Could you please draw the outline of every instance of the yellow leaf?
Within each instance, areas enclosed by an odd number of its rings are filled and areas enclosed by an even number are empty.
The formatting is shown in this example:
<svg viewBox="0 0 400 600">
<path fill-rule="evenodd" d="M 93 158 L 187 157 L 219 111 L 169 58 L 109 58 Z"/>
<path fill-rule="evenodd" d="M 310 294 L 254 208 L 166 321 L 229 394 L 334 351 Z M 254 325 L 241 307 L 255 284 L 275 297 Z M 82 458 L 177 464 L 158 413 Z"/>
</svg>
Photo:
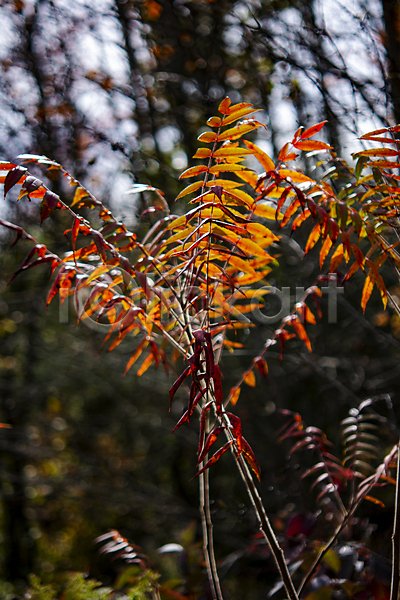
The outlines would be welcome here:
<svg viewBox="0 0 400 600">
<path fill-rule="evenodd" d="M 320 269 L 322 270 L 323 264 L 332 246 L 332 242 L 331 237 L 327 236 L 322 246 L 320 253 L 320 257 L 319 261 L 320 265 Z"/>
<path fill-rule="evenodd" d="M 237 246 L 249 255 L 261 257 L 265 257 L 269 255 L 258 245 L 258 244 L 251 240 L 246 238 L 240 238 L 237 242 Z"/>
<path fill-rule="evenodd" d="M 212 154 L 211 150 L 208 148 L 198 148 L 193 158 L 203 159 L 204 158 L 210 157 Z"/>
<path fill-rule="evenodd" d="M 242 271 L 246 273 L 250 274 L 254 276 L 256 275 L 256 271 L 252 268 L 248 261 L 245 260 L 235 256 L 231 256 L 229 259 L 229 266 L 233 266 Z"/>
<path fill-rule="evenodd" d="M 366 278 L 365 280 L 362 294 L 361 305 L 363 312 L 365 312 L 366 306 L 367 303 L 370 297 L 373 290 L 374 284 L 374 279 L 372 274 L 370 271 L 370 273 Z"/>
<path fill-rule="evenodd" d="M 237 176 L 241 179 L 247 183 L 254 189 L 256 188 L 257 183 L 258 179 L 258 175 L 254 172 L 248 170 L 246 171 L 242 171 L 237 173 Z"/>
<path fill-rule="evenodd" d="M 72 203 L 71 202 L 71 207 L 75 205 L 84 199 L 90 197 L 88 193 L 83 187 L 77 186 Z"/>
<path fill-rule="evenodd" d="M 235 406 L 239 398 L 241 390 L 240 388 L 232 388 L 230 393 L 229 400 L 232 405 Z"/>
<path fill-rule="evenodd" d="M 315 245 L 318 241 L 321 235 L 321 228 L 320 224 L 317 224 L 313 229 L 309 235 L 305 249 L 305 254 L 307 254 Z"/>
<path fill-rule="evenodd" d="M 146 372 L 151 365 L 154 361 L 154 356 L 151 352 L 145 359 L 142 364 L 137 373 L 138 378 L 139 377 Z"/>
<path fill-rule="evenodd" d="M 259 223 L 249 223 L 245 225 L 247 231 L 257 243 L 263 247 L 271 244 L 276 241 L 279 241 L 279 238 L 263 225 Z"/>
<path fill-rule="evenodd" d="M 314 184 L 317 183 L 312 179 L 300 172 L 286 169 L 283 169 L 279 170 L 279 175 L 283 178 L 290 178 L 294 183 L 311 182 Z"/>
<path fill-rule="evenodd" d="M 254 106 L 250 103 L 242 102 L 232 105 L 230 105 L 228 113 L 230 115 L 233 113 L 243 109 L 252 107 Z"/>
<path fill-rule="evenodd" d="M 183 189 L 178 195 L 176 198 L 176 200 L 198 190 L 203 185 L 203 181 L 196 181 Z"/>
<path fill-rule="evenodd" d="M 218 136 L 218 142 L 229 140 L 233 140 L 238 139 L 244 134 L 254 130 L 263 125 L 256 121 L 249 121 L 249 122 L 232 128 L 225 131 Z"/>
<path fill-rule="evenodd" d="M 213 174 L 217 174 L 217 176 L 219 172 L 225 172 L 244 171 L 248 171 L 249 169 L 242 165 L 236 164 L 232 164 L 228 163 L 230 164 L 218 164 L 210 168 L 210 173 Z"/>
<path fill-rule="evenodd" d="M 244 184 L 235 181 L 222 179 L 214 179 L 216 180 L 211 180 L 206 183 L 206 187 L 217 186 L 222 187 L 225 189 L 233 189 L 243 185 Z"/>
<path fill-rule="evenodd" d="M 250 371 L 246 376 L 244 379 L 244 382 L 251 387 L 255 387 L 256 385 L 256 380 L 255 375 L 253 371 Z"/>
<path fill-rule="evenodd" d="M 260 109 L 256 109 L 251 105 L 250 104 L 250 108 L 243 108 L 239 110 L 233 111 L 232 106 L 229 111 L 229 116 L 228 116 L 224 119 L 223 124 L 224 126 L 229 124 L 237 120 L 254 112 L 262 110 Z"/>
<path fill-rule="evenodd" d="M 255 208 L 254 210 L 254 214 L 261 217 L 272 220 L 275 220 L 276 216 L 276 209 L 273 207 L 266 204 L 260 203 L 258 203 Z M 277 218 L 277 220 L 282 220 L 284 216 L 280 213 L 278 213 Z"/>
<path fill-rule="evenodd" d="M 336 250 L 332 256 L 330 264 L 330 272 L 335 272 L 338 266 L 342 263 L 344 256 L 344 249 L 343 244 L 339 244 L 339 245 Z"/>
<path fill-rule="evenodd" d="M 210 131 L 206 131 L 199 135 L 197 139 L 198 141 L 208 143 L 215 142 L 217 139 L 217 134 L 214 132 Z"/>
<path fill-rule="evenodd" d="M 233 156 L 244 156 L 253 154 L 251 150 L 241 148 L 237 147 L 226 146 L 222 146 L 222 147 L 215 151 L 213 156 L 216 158 L 225 158 Z"/>
<path fill-rule="evenodd" d="M 259 281 L 265 278 L 267 274 L 271 271 L 271 269 L 265 267 L 261 272 L 257 272 L 255 275 L 247 274 L 241 275 L 236 278 L 237 283 L 241 286 L 250 285 Z"/>
<path fill-rule="evenodd" d="M 232 198 L 239 199 L 239 203 L 242 204 L 242 203 L 246 204 L 250 209 L 254 203 L 253 199 L 250 195 L 243 191 L 236 188 L 234 192 L 230 192 L 227 190 L 225 191 L 225 195 Z"/>
<path fill-rule="evenodd" d="M 208 168 L 204 165 L 199 165 L 197 166 L 188 168 L 180 175 L 179 179 L 181 179 L 195 176 L 201 173 L 209 171 L 208 170 Z"/>
<path fill-rule="evenodd" d="M 231 105 L 231 101 L 229 97 L 225 97 L 220 104 L 218 108 L 218 111 L 223 114 L 228 114 L 230 105 Z"/>
<path fill-rule="evenodd" d="M 244 144 L 246 145 L 248 149 L 252 150 L 253 154 L 265 169 L 266 172 L 271 171 L 275 169 L 275 165 L 271 158 L 263 151 L 253 143 L 247 140 L 243 140 Z"/>
<path fill-rule="evenodd" d="M 355 157 L 362 156 L 398 156 L 399 152 L 393 149 L 387 148 L 381 148 L 379 149 L 371 149 L 363 150 L 352 155 Z"/>
<path fill-rule="evenodd" d="M 213 127 L 219 127 L 221 124 L 221 118 L 216 116 L 209 118 L 206 122 L 208 126 Z"/>
<path fill-rule="evenodd" d="M 303 151 L 324 150 L 333 149 L 333 147 L 323 142 L 310 140 L 306 140 L 308 141 L 300 141 L 293 144 L 294 147 Z"/>
</svg>

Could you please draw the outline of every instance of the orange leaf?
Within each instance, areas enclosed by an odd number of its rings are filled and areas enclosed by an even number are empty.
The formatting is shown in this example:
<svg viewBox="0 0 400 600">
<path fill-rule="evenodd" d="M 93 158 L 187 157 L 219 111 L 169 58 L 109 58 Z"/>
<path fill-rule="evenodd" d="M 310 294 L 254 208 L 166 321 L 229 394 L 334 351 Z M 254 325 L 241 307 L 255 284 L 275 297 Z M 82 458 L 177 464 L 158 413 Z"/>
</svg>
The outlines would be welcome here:
<svg viewBox="0 0 400 600">
<path fill-rule="evenodd" d="M 263 125 L 255 121 L 250 121 L 246 123 L 232 128 L 225 131 L 218 136 L 218 142 L 229 140 L 233 140 L 238 139 L 243 135 Z"/>
<path fill-rule="evenodd" d="M 365 311 L 366 305 L 370 297 L 373 290 L 374 284 L 374 279 L 373 275 L 370 270 L 370 273 L 366 278 L 365 280 L 362 294 L 361 305 L 364 313 Z"/>
<path fill-rule="evenodd" d="M 353 157 L 364 156 L 398 156 L 399 152 L 393 149 L 387 148 L 382 148 L 380 149 L 373 149 L 363 150 L 354 154 L 353 153 Z"/>
<path fill-rule="evenodd" d="M 332 246 L 332 241 L 330 237 L 326 237 L 326 238 L 322 246 L 320 253 L 320 258 L 319 260 L 320 268 L 322 271 L 323 264 Z"/>
<path fill-rule="evenodd" d="M 323 126 L 327 123 L 327 121 L 323 121 L 307 129 L 301 134 L 300 139 L 303 140 L 307 139 L 311 137 L 321 130 Z"/>
<path fill-rule="evenodd" d="M 235 156 L 239 156 L 237 157 L 243 156 L 250 155 L 254 154 L 250 150 L 237 147 L 229 146 L 223 146 L 215 151 L 213 156 L 216 158 L 225 158 Z"/>
<path fill-rule="evenodd" d="M 229 124 L 237 120 L 254 112 L 261 110 L 262 109 L 255 109 L 251 104 L 249 108 L 242 108 L 238 110 L 233 111 L 232 106 L 229 111 L 229 116 L 228 116 L 224 119 L 223 124 L 224 126 Z"/>
<path fill-rule="evenodd" d="M 197 166 L 188 168 L 180 175 L 179 179 L 187 178 L 189 177 L 193 177 L 201 173 L 209 171 L 207 167 L 203 165 L 199 165 Z"/>
<path fill-rule="evenodd" d="M 320 224 L 317 224 L 313 229 L 309 235 L 305 249 L 305 254 L 307 254 L 315 245 L 318 241 L 321 235 L 321 228 Z"/>
<path fill-rule="evenodd" d="M 364 499 L 369 501 L 382 507 L 385 508 L 385 504 L 380 500 L 374 497 L 367 495 L 363 497 L 365 498 Z"/>
<path fill-rule="evenodd" d="M 279 172 L 280 177 L 284 178 L 288 178 L 293 182 L 295 183 L 310 182 L 314 184 L 317 183 L 312 179 L 300 172 L 286 169 L 280 169 Z"/>
<path fill-rule="evenodd" d="M 245 238 L 240 238 L 237 242 L 237 246 L 249 255 L 265 257 L 269 255 L 257 244 L 253 241 L 249 239 Z"/>
<path fill-rule="evenodd" d="M 255 375 L 253 371 L 251 371 L 245 376 L 244 381 L 245 383 L 251 387 L 255 387 L 256 385 L 256 380 Z"/>
<path fill-rule="evenodd" d="M 339 244 L 338 248 L 336 250 L 332 256 L 330 264 L 330 272 L 335 272 L 338 267 L 342 262 L 344 257 L 344 249 L 343 244 Z"/>
<path fill-rule="evenodd" d="M 217 134 L 214 132 L 210 131 L 206 131 L 199 135 L 197 139 L 198 141 L 206 143 L 215 142 L 217 139 Z"/>
<path fill-rule="evenodd" d="M 243 140 L 244 144 L 252 151 L 255 157 L 265 169 L 266 172 L 272 171 L 275 169 L 275 165 L 271 158 L 263 151 L 253 143 L 247 140 Z"/>
<path fill-rule="evenodd" d="M 183 189 L 178 195 L 176 198 L 176 200 L 198 190 L 203 185 L 203 181 L 196 181 Z"/>
<path fill-rule="evenodd" d="M 211 150 L 208 148 L 198 148 L 193 158 L 203 159 L 211 156 L 212 154 Z"/>
<path fill-rule="evenodd" d="M 294 147 L 300 150 L 305 151 L 320 150 L 324 150 L 333 149 L 333 147 L 323 142 L 310 140 L 308 141 L 300 141 L 293 144 Z"/>
<path fill-rule="evenodd" d="M 238 400 L 240 395 L 241 390 L 242 389 L 234 387 L 236 388 L 232 388 L 230 393 L 229 400 L 233 406 L 235 406 Z"/>
<path fill-rule="evenodd" d="M 248 168 L 242 165 L 228 163 L 230 164 L 217 164 L 210 168 L 210 173 L 213 174 L 217 174 L 217 176 L 219 172 L 229 172 L 246 171 L 250 170 Z"/>
<path fill-rule="evenodd" d="M 220 104 L 218 108 L 218 111 L 223 114 L 228 114 L 229 112 L 229 108 L 231 104 L 231 101 L 229 97 L 225 97 Z"/>
<path fill-rule="evenodd" d="M 275 207 L 262 203 L 258 203 L 254 209 L 254 215 L 262 217 L 271 220 L 275 220 L 276 218 L 276 211 Z M 279 220 L 283 219 L 283 215 L 279 212 L 276 219 Z"/>
<path fill-rule="evenodd" d="M 208 126 L 213 127 L 219 127 L 221 124 L 221 118 L 219 117 L 214 116 L 214 117 L 209 118 L 206 123 Z"/>
<path fill-rule="evenodd" d="M 140 368 L 137 373 L 138 378 L 139 377 L 143 374 L 144 374 L 154 361 L 154 356 L 152 352 L 146 357 L 146 358 L 143 362 Z"/>
</svg>

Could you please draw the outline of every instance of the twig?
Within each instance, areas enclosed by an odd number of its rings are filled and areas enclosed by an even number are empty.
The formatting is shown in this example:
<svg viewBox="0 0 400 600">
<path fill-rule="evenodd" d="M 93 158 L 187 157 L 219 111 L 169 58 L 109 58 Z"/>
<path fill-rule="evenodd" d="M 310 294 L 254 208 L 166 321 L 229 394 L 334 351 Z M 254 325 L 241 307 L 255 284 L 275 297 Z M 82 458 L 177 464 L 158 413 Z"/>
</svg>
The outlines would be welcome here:
<svg viewBox="0 0 400 600">
<path fill-rule="evenodd" d="M 199 481 L 200 511 L 201 515 L 203 538 L 203 549 L 206 562 L 207 572 L 213 600 L 223 600 L 215 559 L 213 539 L 213 527 L 211 517 L 209 495 L 209 471 L 207 470 L 199 475 Z"/>
<path fill-rule="evenodd" d="M 400 579 L 400 462 L 399 458 L 400 446 L 400 441 L 398 445 L 397 464 L 396 489 L 395 504 L 394 522 L 392 538 L 392 564 L 391 587 L 390 600 L 398 600 Z"/>
<path fill-rule="evenodd" d="M 260 529 L 267 541 L 276 563 L 283 583 L 287 594 L 290 600 L 299 600 L 299 596 L 296 592 L 291 576 L 288 569 L 283 551 L 279 544 L 265 510 L 263 503 L 247 465 L 242 456 L 238 457 L 237 464 L 239 471 L 244 482 L 258 519 L 259 523 Z"/>
</svg>

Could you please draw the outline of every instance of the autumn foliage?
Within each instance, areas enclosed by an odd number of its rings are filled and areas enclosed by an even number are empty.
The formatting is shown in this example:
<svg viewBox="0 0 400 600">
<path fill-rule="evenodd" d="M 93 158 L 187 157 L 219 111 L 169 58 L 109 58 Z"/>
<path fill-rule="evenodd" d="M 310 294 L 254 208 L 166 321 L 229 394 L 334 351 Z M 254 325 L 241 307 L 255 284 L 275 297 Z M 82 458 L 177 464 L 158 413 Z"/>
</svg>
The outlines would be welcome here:
<svg viewBox="0 0 400 600">
<path fill-rule="evenodd" d="M 378 450 L 380 432 L 371 401 L 365 402 L 343 422 L 344 457 L 335 456 L 323 431 L 305 424 L 299 414 L 286 412 L 280 442 L 294 441 L 290 452 L 312 452 L 318 461 L 303 473 L 321 502 L 330 501 L 336 525 L 334 536 L 323 545 L 306 551 L 294 570 L 289 568 L 266 515 L 253 478 L 260 479 L 262 475 L 250 443 L 245 439 L 240 418 L 234 412 L 243 384 L 255 388 L 258 378 L 268 378 L 268 349 L 278 343 L 282 355 L 286 341 L 297 337 L 312 352 L 309 329 L 321 317 L 324 307 L 321 288 L 334 277 L 342 285 L 361 270 L 365 276 L 360 302 L 363 312 L 374 288 L 378 289 L 385 308 L 390 297 L 380 270 L 386 261 L 397 271 L 400 266 L 398 247 L 399 152 L 397 134 L 400 126 L 376 130 L 361 139 L 381 144 L 378 148 L 362 150 L 355 154 L 355 168 L 338 158 L 328 144 L 313 138 L 321 132 L 325 121 L 307 129 L 300 128 L 280 152 L 276 163 L 253 142 L 242 138 L 265 126 L 253 117 L 254 107 L 248 103 L 233 104 L 226 97 L 197 140 L 201 143 L 193 158 L 201 163 L 184 170 L 180 178 L 189 182 L 175 199 L 187 201 L 187 208 L 181 215 L 173 214 L 162 191 L 146 184 L 135 184 L 130 192 L 151 194 L 153 204 L 145 211 L 152 223 L 140 241 L 112 212 L 57 163 L 43 156 L 21 155 L 16 163 L 0 163 L 5 195 L 20 185 L 19 198 L 39 199 L 41 224 L 57 210 L 68 211 L 72 222 L 65 234 L 71 242 L 68 254 L 59 257 L 17 225 L 1 220 L 1 224 L 15 233 L 16 239 L 29 241 L 33 246 L 16 274 L 49 262 L 53 276 L 47 303 L 58 297 L 61 303 L 73 298 L 79 318 L 109 323 L 105 343 L 111 352 L 128 336 L 138 339 L 124 372 L 136 366 L 139 377 L 153 365 L 171 371 L 184 363 L 170 390 L 170 407 L 179 388 L 187 389 L 187 405 L 175 429 L 198 418 L 199 443 L 195 476 L 199 476 L 205 496 L 210 467 L 230 451 L 233 455 L 279 569 L 283 585 L 290 598 L 313 596 L 309 585 L 363 500 L 380 503 L 373 493 L 374 487 L 396 483 L 397 444 L 382 458 Z M 233 351 L 241 345 L 237 336 L 254 309 L 261 308 L 268 291 L 269 275 L 279 260 L 280 231 L 285 228 L 293 232 L 301 226 L 310 228 L 304 248 L 306 254 L 318 245 L 320 274 L 254 358 L 232 389 L 223 389 L 223 367 L 219 365 L 223 346 Z M 70 199 L 62 199 L 26 169 L 36 164 L 66 179 L 71 189 Z M 212 550 L 207 549 L 206 561 L 213 597 L 222 598 Z M 314 179 L 292 165 L 306 153 L 320 175 Z M 331 589 L 353 594 L 348 578 Z M 101 227 L 96 228 L 86 215 L 94 210 Z M 206 499 L 203 506 L 204 523 L 210 522 Z M 370 580 L 355 583 L 368 591 Z M 399 588 L 395 578 L 392 594 Z M 261 173 L 253 170 L 259 164 Z"/>
</svg>

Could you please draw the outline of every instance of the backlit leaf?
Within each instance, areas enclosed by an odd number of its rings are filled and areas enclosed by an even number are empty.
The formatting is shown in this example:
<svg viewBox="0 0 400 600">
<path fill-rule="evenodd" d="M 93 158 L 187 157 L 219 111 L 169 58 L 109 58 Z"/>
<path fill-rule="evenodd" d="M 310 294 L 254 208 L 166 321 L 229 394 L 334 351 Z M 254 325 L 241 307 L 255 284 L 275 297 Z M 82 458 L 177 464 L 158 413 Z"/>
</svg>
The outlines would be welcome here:
<svg viewBox="0 0 400 600">
<path fill-rule="evenodd" d="M 233 140 L 238 139 L 247 133 L 254 130 L 262 125 L 256 121 L 250 121 L 245 124 L 239 125 L 225 131 L 218 136 L 218 142 L 229 140 Z"/>
<path fill-rule="evenodd" d="M 215 132 L 209 131 L 205 131 L 207 132 L 204 132 L 198 136 L 197 140 L 201 142 L 208 143 L 215 142 L 217 139 L 217 135 Z"/>
<path fill-rule="evenodd" d="M 326 120 L 315 125 L 310 127 L 303 131 L 304 132 L 300 135 L 300 139 L 303 140 L 307 139 L 311 137 L 320 131 L 327 122 Z"/>
<path fill-rule="evenodd" d="M 272 206 L 264 203 L 257 203 L 253 211 L 256 216 L 262 217 L 271 220 L 282 220 L 283 216 L 280 212 L 276 213 L 276 209 Z"/>
<path fill-rule="evenodd" d="M 203 186 L 203 181 L 196 181 L 183 189 L 178 195 L 176 198 L 176 200 L 187 195 L 196 191 L 201 187 Z"/>
<path fill-rule="evenodd" d="M 235 406 L 239 398 L 241 390 L 240 388 L 232 388 L 230 393 L 229 400 L 232 405 Z"/>
<path fill-rule="evenodd" d="M 257 109 L 250 105 L 250 107 L 243 107 L 239 109 L 235 110 L 231 106 L 229 110 L 229 115 L 224 119 L 223 124 L 224 126 L 229 124 L 237 120 L 254 112 L 261 110 L 262 109 Z"/>
<path fill-rule="evenodd" d="M 253 371 L 251 371 L 245 376 L 244 381 L 245 383 L 251 387 L 255 387 L 256 386 L 256 382 L 255 375 Z"/>
<path fill-rule="evenodd" d="M 300 172 L 286 169 L 280 169 L 279 172 L 280 177 L 284 178 L 288 178 L 295 183 L 297 183 L 310 182 L 315 184 L 316 182 L 312 179 Z"/>
<path fill-rule="evenodd" d="M 333 147 L 323 142 L 311 140 L 306 140 L 308 141 L 299 141 L 293 144 L 295 148 L 296 148 L 303 151 L 326 150 L 333 149 Z"/>
<path fill-rule="evenodd" d="M 197 166 L 191 167 L 187 169 L 180 175 L 179 179 L 187 178 L 189 177 L 193 177 L 201 173 L 209 171 L 207 167 L 203 165 L 199 165 Z"/>
<path fill-rule="evenodd" d="M 208 148 L 198 148 L 193 158 L 195 158 L 202 159 L 210 157 L 212 154 L 211 150 Z"/>
<path fill-rule="evenodd" d="M 218 461 L 221 457 L 229 448 L 234 442 L 233 443 L 233 440 L 228 442 L 213 455 L 202 469 L 201 469 L 196 473 L 195 477 L 199 476 L 202 473 L 207 469 Z"/>
<path fill-rule="evenodd" d="M 220 117 L 213 116 L 207 120 L 206 124 L 211 127 L 218 127 L 221 125 L 221 121 L 222 122 Z"/>
<path fill-rule="evenodd" d="M 228 114 L 229 110 L 229 108 L 231 105 L 231 101 L 229 97 L 227 97 L 223 99 L 218 108 L 218 111 L 223 114 Z"/>
<path fill-rule="evenodd" d="M 263 151 L 253 143 L 247 140 L 242 140 L 248 149 L 252 150 L 254 156 L 261 164 L 264 168 L 266 172 L 272 171 L 275 169 L 275 165 L 271 158 Z"/>
</svg>

